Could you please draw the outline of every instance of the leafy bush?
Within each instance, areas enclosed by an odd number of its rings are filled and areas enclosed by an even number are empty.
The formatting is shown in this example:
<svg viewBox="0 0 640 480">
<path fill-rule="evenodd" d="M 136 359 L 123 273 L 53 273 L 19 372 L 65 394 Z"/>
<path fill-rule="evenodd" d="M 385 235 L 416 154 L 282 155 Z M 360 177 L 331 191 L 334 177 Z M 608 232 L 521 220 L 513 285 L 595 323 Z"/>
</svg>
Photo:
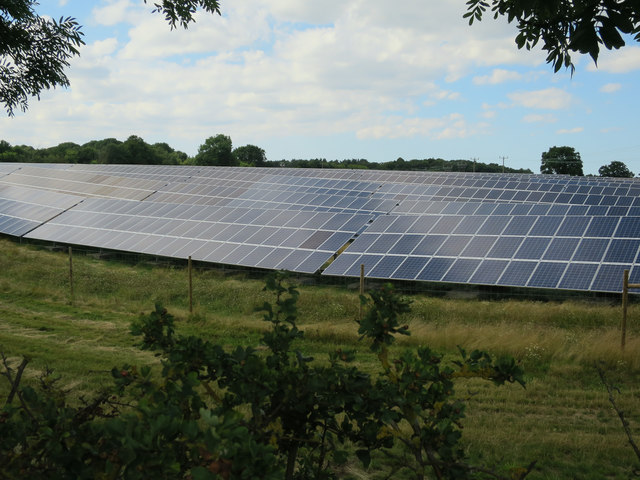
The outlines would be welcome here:
<svg viewBox="0 0 640 480">
<path fill-rule="evenodd" d="M 78 406 L 70 406 L 49 371 L 44 374 L 38 388 L 19 385 L 27 360 L 16 368 L 3 355 L 4 375 L 12 387 L 0 417 L 0 474 L 1 478 L 62 479 L 102 478 L 107 479 L 317 479 L 336 478 L 337 467 L 356 457 L 368 468 L 376 454 L 385 456 L 377 467 L 390 476 L 402 471 L 410 478 L 524 478 L 534 466 L 502 473 L 469 464 L 460 443 L 464 404 L 453 396 L 456 377 L 481 377 L 497 383 L 522 382 L 522 372 L 512 359 L 494 360 L 484 352 L 461 353 L 460 360 L 445 366 L 442 356 L 425 347 L 392 356 L 390 349 L 396 334 L 409 334 L 408 326 L 400 324 L 401 315 L 409 310 L 409 303 L 387 286 L 362 299 L 369 308 L 357 331 L 369 341 L 380 362 L 380 373 L 372 376 L 353 365 L 354 352 L 338 350 L 329 355 L 328 361 L 316 361 L 293 348 L 304 333 L 296 327 L 298 292 L 280 272 L 268 280 L 265 289 L 275 295 L 273 304 L 265 303 L 261 311 L 271 328 L 262 335 L 263 348 L 246 346 L 227 351 L 222 346 L 194 336 L 182 337 L 175 333 L 175 319 L 159 305 L 132 325 L 132 333 L 141 337 L 141 348 L 155 351 L 163 360 L 159 374 L 148 367 L 125 366 L 112 369 L 113 386 Z"/>
</svg>

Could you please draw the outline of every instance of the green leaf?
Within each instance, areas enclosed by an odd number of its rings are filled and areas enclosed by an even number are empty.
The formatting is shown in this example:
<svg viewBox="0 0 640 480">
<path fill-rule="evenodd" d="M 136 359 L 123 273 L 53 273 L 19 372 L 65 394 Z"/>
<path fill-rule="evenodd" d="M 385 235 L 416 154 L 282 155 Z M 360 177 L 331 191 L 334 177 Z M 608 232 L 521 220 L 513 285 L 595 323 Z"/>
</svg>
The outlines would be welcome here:
<svg viewBox="0 0 640 480">
<path fill-rule="evenodd" d="M 356 451 L 356 454 L 358 458 L 362 463 L 365 468 L 368 468 L 371 462 L 371 459 L 370 450 L 361 449 Z"/>
<path fill-rule="evenodd" d="M 208 470 L 205 468 L 201 466 L 197 466 L 197 467 L 192 468 L 190 473 L 193 480 L 210 480 L 215 478 L 214 474 L 213 474 Z"/>
</svg>

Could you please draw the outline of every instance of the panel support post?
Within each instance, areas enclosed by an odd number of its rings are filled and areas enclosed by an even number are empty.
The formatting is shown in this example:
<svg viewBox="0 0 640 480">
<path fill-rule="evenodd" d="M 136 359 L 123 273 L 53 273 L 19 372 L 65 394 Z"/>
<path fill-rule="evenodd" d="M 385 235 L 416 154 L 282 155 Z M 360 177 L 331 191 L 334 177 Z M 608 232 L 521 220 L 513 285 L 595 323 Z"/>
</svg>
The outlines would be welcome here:
<svg viewBox="0 0 640 480">
<path fill-rule="evenodd" d="M 189 297 L 189 311 L 191 315 L 193 312 L 193 300 L 192 279 L 192 259 L 190 255 L 188 258 L 188 275 Z"/>
<path fill-rule="evenodd" d="M 623 314 L 622 318 L 621 331 L 621 349 L 625 350 L 624 349 L 626 341 L 626 330 L 627 320 L 628 300 L 629 278 L 629 270 L 624 270 L 623 275 L 623 281 L 622 304 Z"/>
<path fill-rule="evenodd" d="M 74 300 L 74 289 L 73 270 L 73 266 L 72 247 L 70 246 L 68 247 L 69 263 L 69 273 L 70 295 L 70 302 L 73 306 Z"/>
<path fill-rule="evenodd" d="M 360 296 L 364 295 L 365 291 L 365 274 L 364 276 L 365 270 L 365 265 L 361 263 L 360 268 L 360 283 L 359 294 Z M 359 311 L 359 319 L 362 320 L 363 314 L 363 307 L 362 302 L 359 297 L 360 304 Z"/>
</svg>

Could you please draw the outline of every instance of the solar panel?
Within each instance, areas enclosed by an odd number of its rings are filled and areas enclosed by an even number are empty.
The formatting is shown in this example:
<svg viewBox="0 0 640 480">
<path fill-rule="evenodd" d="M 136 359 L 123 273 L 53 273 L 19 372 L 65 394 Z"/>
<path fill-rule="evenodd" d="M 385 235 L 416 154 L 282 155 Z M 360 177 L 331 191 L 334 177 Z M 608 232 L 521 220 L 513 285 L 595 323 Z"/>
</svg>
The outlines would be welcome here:
<svg viewBox="0 0 640 480">
<path fill-rule="evenodd" d="M 631 278 L 640 278 L 637 258 L 640 247 L 640 180 L 548 175 L 342 170 L 177 166 L 107 165 L 45 165 L 7 164 L 0 166 L 0 233 L 30 238 L 183 258 L 189 256 L 205 261 L 263 268 L 284 268 L 307 273 L 317 272 L 328 263 L 324 275 L 358 276 L 363 263 L 369 277 L 387 279 L 600 291 L 620 291 L 620 270 L 631 269 Z"/>
</svg>

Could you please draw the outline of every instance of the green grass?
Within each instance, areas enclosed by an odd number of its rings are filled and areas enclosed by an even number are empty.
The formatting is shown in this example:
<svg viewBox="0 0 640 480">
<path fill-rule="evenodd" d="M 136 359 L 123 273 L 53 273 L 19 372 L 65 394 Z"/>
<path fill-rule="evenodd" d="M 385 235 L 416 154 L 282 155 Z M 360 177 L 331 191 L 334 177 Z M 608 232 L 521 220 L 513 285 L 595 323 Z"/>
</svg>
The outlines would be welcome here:
<svg viewBox="0 0 640 480">
<path fill-rule="evenodd" d="M 626 479 L 638 464 L 593 365 L 604 364 L 610 379 L 622 388 L 617 398 L 640 442 L 640 305 L 630 306 L 626 350 L 620 350 L 621 307 L 611 304 L 575 301 L 559 303 L 516 300 L 504 301 L 454 300 L 415 295 L 408 319 L 412 336 L 399 339 L 397 349 L 428 345 L 454 359 L 459 344 L 468 350 L 481 347 L 495 355 L 510 354 L 524 366 L 528 383 L 526 389 L 513 385 L 498 388 L 483 381 L 460 381 L 456 394 L 469 400 L 463 438 L 470 457 L 486 464 L 525 465 L 537 459 L 537 468 L 529 479 L 599 478 Z M 52 252 L 0 239 L 0 347 L 14 363 L 26 354 L 33 359 L 26 372 L 28 382 L 47 366 L 53 368 L 78 395 L 90 393 L 108 381 L 110 368 L 126 364 L 149 364 L 159 361 L 152 354 L 139 350 L 128 332 L 130 322 L 159 302 L 178 318 L 178 334 L 198 334 L 228 346 L 257 343 L 265 325 L 256 309 L 270 299 L 262 290 L 263 282 L 246 276 L 226 276 L 214 270 L 196 270 L 193 277 L 195 312 L 189 316 L 187 268 L 176 266 L 133 265 L 75 254 L 74 259 L 74 300 L 70 299 L 68 255 L 64 252 Z M 360 367 L 374 372 L 377 361 L 358 339 L 355 322 L 359 309 L 357 294 L 338 287 L 300 287 L 299 324 L 307 336 L 298 347 L 319 359 L 337 347 L 357 348 Z M 344 476 L 372 479 L 376 476 L 352 464 Z M 6 391 L 6 382 L 0 377 L 0 394 Z"/>
</svg>

